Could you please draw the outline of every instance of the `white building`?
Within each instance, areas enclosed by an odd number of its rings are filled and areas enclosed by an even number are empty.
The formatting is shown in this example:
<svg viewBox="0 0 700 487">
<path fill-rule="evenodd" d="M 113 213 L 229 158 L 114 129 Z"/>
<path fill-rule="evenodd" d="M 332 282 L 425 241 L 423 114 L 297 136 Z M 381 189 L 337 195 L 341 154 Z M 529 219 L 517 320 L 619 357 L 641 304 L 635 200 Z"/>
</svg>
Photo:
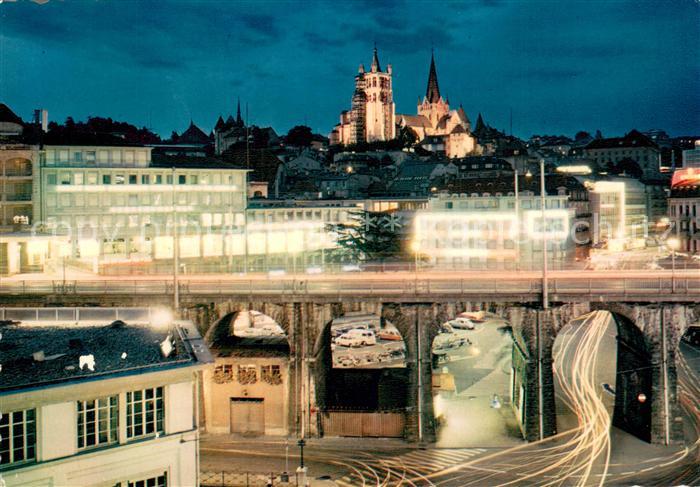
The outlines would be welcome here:
<svg viewBox="0 0 700 487">
<path fill-rule="evenodd" d="M 96 272 L 108 271 L 109 266 L 154 264 L 173 259 L 175 233 L 179 242 L 179 256 L 183 265 L 198 265 L 201 259 L 207 259 L 215 265 L 227 262 L 232 256 L 242 260 L 245 252 L 244 232 L 246 199 L 246 171 L 214 161 L 203 163 L 151 163 L 149 147 L 123 147 L 47 146 L 42 156 L 40 220 L 45 231 L 70 235 L 72 246 L 61 253 L 74 264 Z"/>
<path fill-rule="evenodd" d="M 680 252 L 700 253 L 700 169 L 691 167 L 678 170 L 674 173 L 669 201 L 669 218 L 672 225 L 672 233 L 680 240 Z"/>
<path fill-rule="evenodd" d="M 3 409 L 0 424 L 0 484 L 10 486 L 60 485 L 141 487 L 198 485 L 198 392 L 200 374 L 213 360 L 192 322 L 174 322 L 165 315 L 142 309 L 76 308 L 0 309 L 0 319 L 17 322 L 3 327 L 3 362 L 0 377 L 0 403 Z"/>
<path fill-rule="evenodd" d="M 516 211 L 516 198 L 512 192 L 505 195 L 475 194 L 441 194 L 429 200 L 428 209 L 417 212 L 414 222 L 414 238 L 412 249 L 421 261 L 428 261 L 430 265 L 480 269 L 518 269 L 540 268 L 543 257 L 543 241 L 541 199 L 531 191 L 523 191 L 518 194 Z M 564 267 L 569 260 L 573 259 L 575 247 L 570 226 L 575 217 L 575 209 L 568 207 L 568 195 L 546 195 L 546 234 L 549 266 L 553 268 Z"/>
<path fill-rule="evenodd" d="M 696 140 L 694 149 L 687 150 L 683 151 L 683 168 L 689 168 L 691 167 L 696 168 L 700 168 L 700 140 Z"/>
<path fill-rule="evenodd" d="M 593 244 L 606 243 L 608 250 L 618 250 L 643 247 L 648 236 L 650 225 L 656 222 L 651 222 L 651 202 L 645 185 L 634 178 L 611 177 L 605 180 L 589 181 L 585 183 L 589 190 L 589 205 L 592 219 L 591 238 Z"/>
</svg>

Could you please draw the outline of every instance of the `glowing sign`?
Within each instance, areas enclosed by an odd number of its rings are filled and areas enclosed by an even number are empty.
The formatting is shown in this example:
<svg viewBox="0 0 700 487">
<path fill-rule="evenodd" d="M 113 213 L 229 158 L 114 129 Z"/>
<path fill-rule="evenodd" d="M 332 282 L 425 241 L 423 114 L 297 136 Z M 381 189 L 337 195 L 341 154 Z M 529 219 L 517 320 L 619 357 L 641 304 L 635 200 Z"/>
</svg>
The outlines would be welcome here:
<svg viewBox="0 0 700 487">
<path fill-rule="evenodd" d="M 671 184 L 672 188 L 681 186 L 685 186 L 700 185 L 700 168 L 690 168 L 680 169 L 675 171 L 673 175 Z"/>
</svg>

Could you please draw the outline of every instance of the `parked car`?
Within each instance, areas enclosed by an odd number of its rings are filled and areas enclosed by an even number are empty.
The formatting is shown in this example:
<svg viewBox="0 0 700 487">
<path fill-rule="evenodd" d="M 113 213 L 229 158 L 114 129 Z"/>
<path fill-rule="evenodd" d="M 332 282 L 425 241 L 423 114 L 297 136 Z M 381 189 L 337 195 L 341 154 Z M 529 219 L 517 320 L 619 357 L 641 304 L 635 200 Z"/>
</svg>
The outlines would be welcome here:
<svg viewBox="0 0 700 487">
<path fill-rule="evenodd" d="M 339 366 L 346 367 L 350 367 L 356 365 L 357 363 L 356 359 L 348 355 L 347 355 L 339 357 L 336 361 L 336 362 Z"/>
<path fill-rule="evenodd" d="M 335 342 L 338 345 L 348 347 L 358 347 L 376 345 L 376 337 L 373 331 L 367 330 L 354 329 L 338 337 Z"/>
<path fill-rule="evenodd" d="M 383 329 L 378 332 L 377 337 L 382 340 L 393 341 L 398 341 L 402 340 L 402 337 L 398 331 L 394 329 Z"/>
<path fill-rule="evenodd" d="M 460 329 L 473 330 L 475 326 L 474 322 L 467 318 L 463 317 L 458 317 L 448 322 L 448 323 L 452 328 L 456 329 Z"/>
</svg>

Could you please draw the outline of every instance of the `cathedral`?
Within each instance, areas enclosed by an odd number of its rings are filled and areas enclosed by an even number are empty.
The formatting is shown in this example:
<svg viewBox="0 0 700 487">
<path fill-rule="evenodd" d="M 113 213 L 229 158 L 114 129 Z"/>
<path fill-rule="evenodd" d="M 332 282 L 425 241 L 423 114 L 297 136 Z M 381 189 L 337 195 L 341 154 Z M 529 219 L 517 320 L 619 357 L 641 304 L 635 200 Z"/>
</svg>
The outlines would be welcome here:
<svg viewBox="0 0 700 487">
<path fill-rule="evenodd" d="M 468 155 L 478 155 L 481 151 L 472 133 L 469 119 L 461 106 L 456 110 L 450 110 L 449 101 L 444 99 L 440 93 L 434 57 L 431 58 L 426 94 L 422 101 L 418 99 L 417 115 L 395 115 L 392 90 L 392 68 L 388 64 L 386 73 L 381 71 L 375 47 L 370 73 L 365 71 L 361 64 L 355 80 L 355 91 L 353 95 L 351 110 L 341 112 L 340 123 L 336 125 L 330 135 L 330 143 L 347 145 L 362 142 L 385 141 L 396 137 L 397 129 L 411 129 L 420 145 L 443 152 L 448 158 L 464 157 Z"/>
<path fill-rule="evenodd" d="M 370 71 L 366 72 L 362 63 L 355 78 L 355 90 L 353 94 L 351 107 L 350 111 L 343 111 L 340 116 L 340 123 L 336 125 L 330 135 L 330 144 L 338 144 L 349 145 L 361 142 L 388 141 L 395 138 L 396 132 L 395 106 L 393 101 L 392 86 L 392 67 L 388 64 L 385 72 L 381 70 L 376 47 L 375 46 Z"/>
<path fill-rule="evenodd" d="M 471 133 L 470 121 L 461 105 L 457 110 L 450 110 L 449 101 L 442 98 L 440 93 L 434 57 L 431 57 L 426 94 L 422 101 L 418 99 L 417 115 L 398 115 L 398 125 L 402 128 L 407 128 L 411 130 L 422 145 L 437 146 L 444 147 L 445 155 L 450 158 L 462 157 L 479 153 L 479 149 L 475 138 Z"/>
</svg>

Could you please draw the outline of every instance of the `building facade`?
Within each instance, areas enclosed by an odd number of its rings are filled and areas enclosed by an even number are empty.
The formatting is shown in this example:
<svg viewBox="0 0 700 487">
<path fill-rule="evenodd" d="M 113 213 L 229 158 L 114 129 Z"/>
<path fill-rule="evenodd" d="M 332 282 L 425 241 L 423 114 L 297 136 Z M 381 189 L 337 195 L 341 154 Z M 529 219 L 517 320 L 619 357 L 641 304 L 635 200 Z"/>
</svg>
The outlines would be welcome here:
<svg viewBox="0 0 700 487">
<path fill-rule="evenodd" d="M 437 267 L 481 269 L 532 269 L 541 267 L 543 259 L 543 239 L 541 198 L 530 191 L 519 192 L 517 200 L 513 192 L 504 195 L 478 194 L 455 194 L 443 193 L 429 200 L 428 209 L 417 213 L 414 222 L 414 241 L 411 249 L 416 253 L 416 259 Z M 568 207 L 568 195 L 547 195 L 545 214 L 547 233 L 548 265 L 552 268 L 563 268 L 574 258 L 575 244 L 571 230 L 571 224 L 575 217 L 575 209 Z"/>
<path fill-rule="evenodd" d="M 583 149 L 583 156 L 595 161 L 604 172 L 609 166 L 618 164 L 622 161 L 628 159 L 637 163 L 642 171 L 641 179 L 657 179 L 661 176 L 660 167 L 660 149 L 650 138 L 633 129 L 623 137 L 599 139 L 595 139 Z"/>
<path fill-rule="evenodd" d="M 700 168 L 700 140 L 696 140 L 693 147 L 695 148 L 683 151 L 683 168 L 689 168 L 691 167 L 696 168 Z"/>
<path fill-rule="evenodd" d="M 21 309 L 0 309 L 2 318 L 16 322 L 3 328 L 3 342 L 13 347 L 3 353 L 3 373 L 0 379 L 0 401 L 2 405 L 0 424 L 0 477 L 6 486 L 51 485 L 111 486 L 129 487 L 198 485 L 198 376 L 213 360 L 192 323 L 161 321 L 147 310 L 25 308 Z M 114 321 L 120 315 L 123 321 Z"/>
<path fill-rule="evenodd" d="M 700 169 L 690 167 L 675 171 L 673 179 L 670 196 L 668 202 L 669 218 L 673 235 L 680 240 L 680 252 L 700 253 Z"/>
<path fill-rule="evenodd" d="M 340 123 L 335 126 L 329 137 L 332 144 L 350 145 L 365 142 L 385 141 L 395 139 L 396 133 L 395 106 L 393 100 L 392 75 L 392 66 L 388 65 L 386 71 L 382 71 L 378 58 L 377 50 L 375 46 L 371 67 L 369 71 L 365 71 L 364 65 L 360 65 L 358 72 L 355 78 L 355 90 L 353 94 L 351 110 L 342 112 L 340 116 Z"/>
<path fill-rule="evenodd" d="M 221 434 L 234 434 L 247 436 L 266 435 L 286 435 L 293 429 L 289 423 L 293 416 L 290 410 L 290 351 L 286 336 L 272 319 L 257 312 L 239 311 L 227 315 L 213 325 L 206 336 L 206 340 L 215 358 L 215 367 L 203 373 L 204 408 L 206 421 L 205 428 L 208 433 Z M 257 332 L 254 339 L 235 335 L 243 330 Z M 264 334 L 270 327 L 283 334 L 273 336 Z"/>
<path fill-rule="evenodd" d="M 227 262 L 232 255 L 243 260 L 245 252 L 244 232 L 246 199 L 246 170 L 213 163 L 199 164 L 153 164 L 150 159 L 150 147 L 68 147 L 46 146 L 41 171 L 41 221 L 45 231 L 70 236 L 71 247 L 61 253 L 74 264 L 96 272 L 109 272 L 109 266 L 149 264 L 174 259 L 174 240 L 179 240 L 179 256 L 183 265 L 197 265 L 200 259 L 206 258 L 215 263 Z"/>
</svg>

